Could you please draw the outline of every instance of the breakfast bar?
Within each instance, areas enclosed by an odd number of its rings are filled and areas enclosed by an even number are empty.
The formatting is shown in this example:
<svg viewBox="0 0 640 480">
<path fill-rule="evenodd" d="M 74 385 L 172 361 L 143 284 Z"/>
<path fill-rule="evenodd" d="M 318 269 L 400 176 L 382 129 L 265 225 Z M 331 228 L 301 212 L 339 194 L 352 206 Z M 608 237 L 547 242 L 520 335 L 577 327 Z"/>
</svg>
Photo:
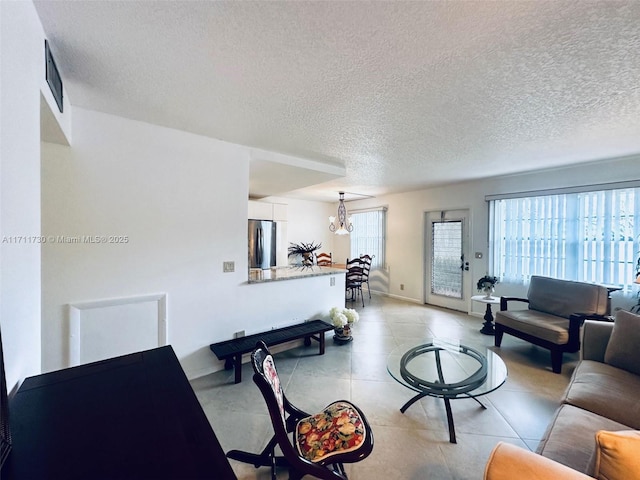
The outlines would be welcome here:
<svg viewBox="0 0 640 480">
<path fill-rule="evenodd" d="M 273 267 L 269 269 L 250 269 L 248 283 L 259 283 L 276 281 L 291 280 L 312 277 L 331 275 L 344 274 L 345 268 L 324 267 L 318 266 L 297 266 L 293 265 L 282 267 Z"/>
</svg>

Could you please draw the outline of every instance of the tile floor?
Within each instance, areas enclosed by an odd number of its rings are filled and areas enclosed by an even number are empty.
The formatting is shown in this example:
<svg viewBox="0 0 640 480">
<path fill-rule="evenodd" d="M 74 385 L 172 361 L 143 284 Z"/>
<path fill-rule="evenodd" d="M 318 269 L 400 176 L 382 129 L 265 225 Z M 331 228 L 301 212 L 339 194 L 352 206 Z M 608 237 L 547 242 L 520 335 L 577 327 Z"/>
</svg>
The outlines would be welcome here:
<svg viewBox="0 0 640 480">
<path fill-rule="evenodd" d="M 493 345 L 493 337 L 479 333 L 483 320 L 475 316 L 374 295 L 365 305 L 351 304 L 360 312 L 360 322 L 353 327 L 354 341 L 346 345 L 336 345 L 328 332 L 325 356 L 318 356 L 316 341 L 309 347 L 301 346 L 274 354 L 275 361 L 288 398 L 304 410 L 315 413 L 334 400 L 347 398 L 361 407 L 373 428 L 375 444 L 373 453 L 362 462 L 346 466 L 350 480 L 400 479 L 417 480 L 481 479 L 486 461 L 492 448 L 501 440 L 534 450 L 558 404 L 579 356 L 566 354 L 561 376 L 551 373 L 549 352 L 505 334 L 501 349 L 493 348 L 504 360 L 508 369 L 508 379 L 502 387 L 481 399 L 488 409 L 484 410 L 472 399 L 451 401 L 458 444 L 450 444 L 443 400 L 427 397 L 414 404 L 403 414 L 398 410 L 414 393 L 390 378 L 386 368 L 387 355 L 396 346 L 421 337 L 457 337 L 464 341 Z M 193 380 L 192 385 L 225 451 L 237 449 L 259 453 L 271 435 L 269 417 L 261 395 L 251 379 L 252 372 L 249 364 L 244 364 L 242 383 L 235 385 L 231 371 L 221 371 Z M 270 470 L 230 461 L 239 479 L 269 479 Z M 278 478 L 288 479 L 287 471 L 278 472 Z"/>
</svg>

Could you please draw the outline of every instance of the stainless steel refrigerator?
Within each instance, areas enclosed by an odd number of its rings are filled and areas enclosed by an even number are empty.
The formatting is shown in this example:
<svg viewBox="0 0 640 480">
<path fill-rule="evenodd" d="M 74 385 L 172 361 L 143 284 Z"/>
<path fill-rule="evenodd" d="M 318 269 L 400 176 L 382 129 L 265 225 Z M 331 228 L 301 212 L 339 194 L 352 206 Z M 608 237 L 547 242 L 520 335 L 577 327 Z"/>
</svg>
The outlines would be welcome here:
<svg viewBox="0 0 640 480">
<path fill-rule="evenodd" d="M 276 266 L 276 223 L 271 221 L 261 220 L 248 220 L 249 268 L 255 268 L 268 269 Z"/>
</svg>

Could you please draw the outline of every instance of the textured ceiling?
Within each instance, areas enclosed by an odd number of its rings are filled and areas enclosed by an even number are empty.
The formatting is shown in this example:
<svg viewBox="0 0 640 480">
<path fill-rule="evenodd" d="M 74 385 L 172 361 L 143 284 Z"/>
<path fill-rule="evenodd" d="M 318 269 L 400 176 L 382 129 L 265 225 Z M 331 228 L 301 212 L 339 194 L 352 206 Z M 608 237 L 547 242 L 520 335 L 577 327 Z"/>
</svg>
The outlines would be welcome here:
<svg viewBox="0 0 640 480">
<path fill-rule="evenodd" d="M 335 198 L 336 190 L 375 195 L 476 178 L 595 160 L 640 152 L 640 1 L 450 1 L 446 2 L 288 1 L 46 1 L 35 2 L 72 104 L 344 168 L 346 175 L 297 192 L 310 198 Z"/>
</svg>

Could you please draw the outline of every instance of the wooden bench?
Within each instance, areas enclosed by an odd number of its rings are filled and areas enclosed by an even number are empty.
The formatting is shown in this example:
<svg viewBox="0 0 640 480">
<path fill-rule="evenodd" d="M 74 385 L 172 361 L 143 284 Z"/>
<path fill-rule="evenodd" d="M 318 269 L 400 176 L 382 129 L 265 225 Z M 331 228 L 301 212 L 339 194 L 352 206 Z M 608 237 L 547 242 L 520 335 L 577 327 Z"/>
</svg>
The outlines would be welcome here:
<svg viewBox="0 0 640 480">
<path fill-rule="evenodd" d="M 325 351 L 325 337 L 324 333 L 335 328 L 330 324 L 321 320 L 312 320 L 306 322 L 234 339 L 215 343 L 210 345 L 211 351 L 216 355 L 219 360 L 225 360 L 225 369 L 235 368 L 235 383 L 241 383 L 242 365 L 242 355 L 253 351 L 258 340 L 262 340 L 268 346 L 272 346 L 299 339 L 304 337 L 304 344 L 309 347 L 312 338 L 319 342 L 319 354 L 323 355 Z"/>
</svg>

